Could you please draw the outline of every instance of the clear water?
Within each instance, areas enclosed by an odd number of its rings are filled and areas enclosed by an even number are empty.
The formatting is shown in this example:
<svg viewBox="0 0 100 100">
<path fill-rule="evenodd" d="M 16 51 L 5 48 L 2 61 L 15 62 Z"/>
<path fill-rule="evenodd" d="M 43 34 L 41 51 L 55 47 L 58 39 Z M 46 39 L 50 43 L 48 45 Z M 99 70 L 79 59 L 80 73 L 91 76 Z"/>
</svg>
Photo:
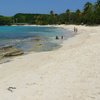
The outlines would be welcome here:
<svg viewBox="0 0 100 100">
<path fill-rule="evenodd" d="M 40 26 L 41 27 L 33 26 L 0 26 L 0 47 L 10 45 L 12 45 L 24 51 L 24 52 L 33 51 L 38 51 L 36 52 L 44 51 L 48 51 L 56 49 L 62 46 L 59 44 L 61 44 L 63 40 L 59 39 L 60 40 L 56 40 L 55 37 L 57 36 L 59 37 L 64 36 L 64 39 L 66 39 L 73 36 L 73 33 L 67 30 L 65 30 L 61 28 L 50 27 L 46 27 Z"/>
</svg>

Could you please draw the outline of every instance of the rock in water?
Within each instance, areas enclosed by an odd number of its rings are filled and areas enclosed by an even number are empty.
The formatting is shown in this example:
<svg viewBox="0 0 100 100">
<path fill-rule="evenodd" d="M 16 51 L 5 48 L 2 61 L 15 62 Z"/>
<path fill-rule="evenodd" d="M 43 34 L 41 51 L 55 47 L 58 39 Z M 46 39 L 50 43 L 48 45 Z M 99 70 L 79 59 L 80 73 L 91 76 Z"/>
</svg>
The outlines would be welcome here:
<svg viewBox="0 0 100 100">
<path fill-rule="evenodd" d="M 21 50 L 20 50 L 13 46 L 6 46 L 1 48 L 0 49 L 0 58 L 4 57 L 8 57 L 21 55 L 25 53 Z"/>
</svg>

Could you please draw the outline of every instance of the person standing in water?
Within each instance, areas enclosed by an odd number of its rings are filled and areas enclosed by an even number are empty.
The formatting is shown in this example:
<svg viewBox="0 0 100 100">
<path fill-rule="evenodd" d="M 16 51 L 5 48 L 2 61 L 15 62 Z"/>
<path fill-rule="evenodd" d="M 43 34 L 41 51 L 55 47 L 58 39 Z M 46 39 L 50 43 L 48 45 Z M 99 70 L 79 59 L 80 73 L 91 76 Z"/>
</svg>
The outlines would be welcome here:
<svg viewBox="0 0 100 100">
<path fill-rule="evenodd" d="M 61 36 L 61 40 L 62 39 L 65 37 Z"/>
<path fill-rule="evenodd" d="M 57 41 L 59 38 L 57 35 L 56 37 Z"/>
</svg>

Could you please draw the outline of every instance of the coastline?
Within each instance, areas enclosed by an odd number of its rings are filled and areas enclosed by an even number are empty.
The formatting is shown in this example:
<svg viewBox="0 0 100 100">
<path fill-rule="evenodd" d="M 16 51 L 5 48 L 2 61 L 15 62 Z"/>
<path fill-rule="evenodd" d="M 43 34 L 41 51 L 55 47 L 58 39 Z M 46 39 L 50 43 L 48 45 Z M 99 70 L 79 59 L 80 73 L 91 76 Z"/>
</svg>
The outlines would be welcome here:
<svg viewBox="0 0 100 100">
<path fill-rule="evenodd" d="M 89 26 L 67 25 L 69 26 L 63 25 L 58 25 L 54 27 L 60 27 L 66 29 L 66 28 L 73 31 L 73 28 L 76 27 L 78 28 L 78 32 L 75 36 L 70 38 L 67 40 L 63 41 L 63 45 L 60 49 L 53 51 L 37 53 L 30 53 L 27 55 L 20 56 L 13 59 L 11 62 L 0 64 L 0 96 L 1 100 L 48 100 L 67 100 L 65 99 L 71 100 L 75 100 L 73 99 L 80 100 L 91 100 L 94 98 L 96 100 L 100 99 L 100 85 L 99 87 L 100 81 L 100 62 L 99 64 L 100 58 L 100 30 L 100 26 Z M 13 93 L 7 90 L 10 87 L 15 87 L 17 88 L 13 90 Z"/>
</svg>

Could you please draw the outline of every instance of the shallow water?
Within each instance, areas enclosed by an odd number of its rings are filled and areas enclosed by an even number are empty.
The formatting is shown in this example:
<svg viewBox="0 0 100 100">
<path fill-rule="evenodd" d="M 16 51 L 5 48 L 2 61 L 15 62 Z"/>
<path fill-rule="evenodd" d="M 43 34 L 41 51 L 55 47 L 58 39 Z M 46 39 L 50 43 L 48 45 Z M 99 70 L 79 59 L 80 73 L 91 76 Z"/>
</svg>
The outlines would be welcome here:
<svg viewBox="0 0 100 100">
<path fill-rule="evenodd" d="M 61 28 L 49 27 L 45 27 L 39 26 L 41 27 L 33 26 L 0 26 L 0 47 L 8 45 L 12 45 L 24 51 L 25 52 L 33 51 L 37 52 L 46 51 L 50 51 L 61 47 L 61 45 L 59 44 L 61 44 L 63 40 L 62 41 L 61 36 L 64 36 L 64 39 L 66 39 L 73 36 L 73 32 L 69 31 L 70 30 L 65 30 Z M 56 35 L 57 36 L 61 39 L 57 40 L 55 39 Z"/>
</svg>

